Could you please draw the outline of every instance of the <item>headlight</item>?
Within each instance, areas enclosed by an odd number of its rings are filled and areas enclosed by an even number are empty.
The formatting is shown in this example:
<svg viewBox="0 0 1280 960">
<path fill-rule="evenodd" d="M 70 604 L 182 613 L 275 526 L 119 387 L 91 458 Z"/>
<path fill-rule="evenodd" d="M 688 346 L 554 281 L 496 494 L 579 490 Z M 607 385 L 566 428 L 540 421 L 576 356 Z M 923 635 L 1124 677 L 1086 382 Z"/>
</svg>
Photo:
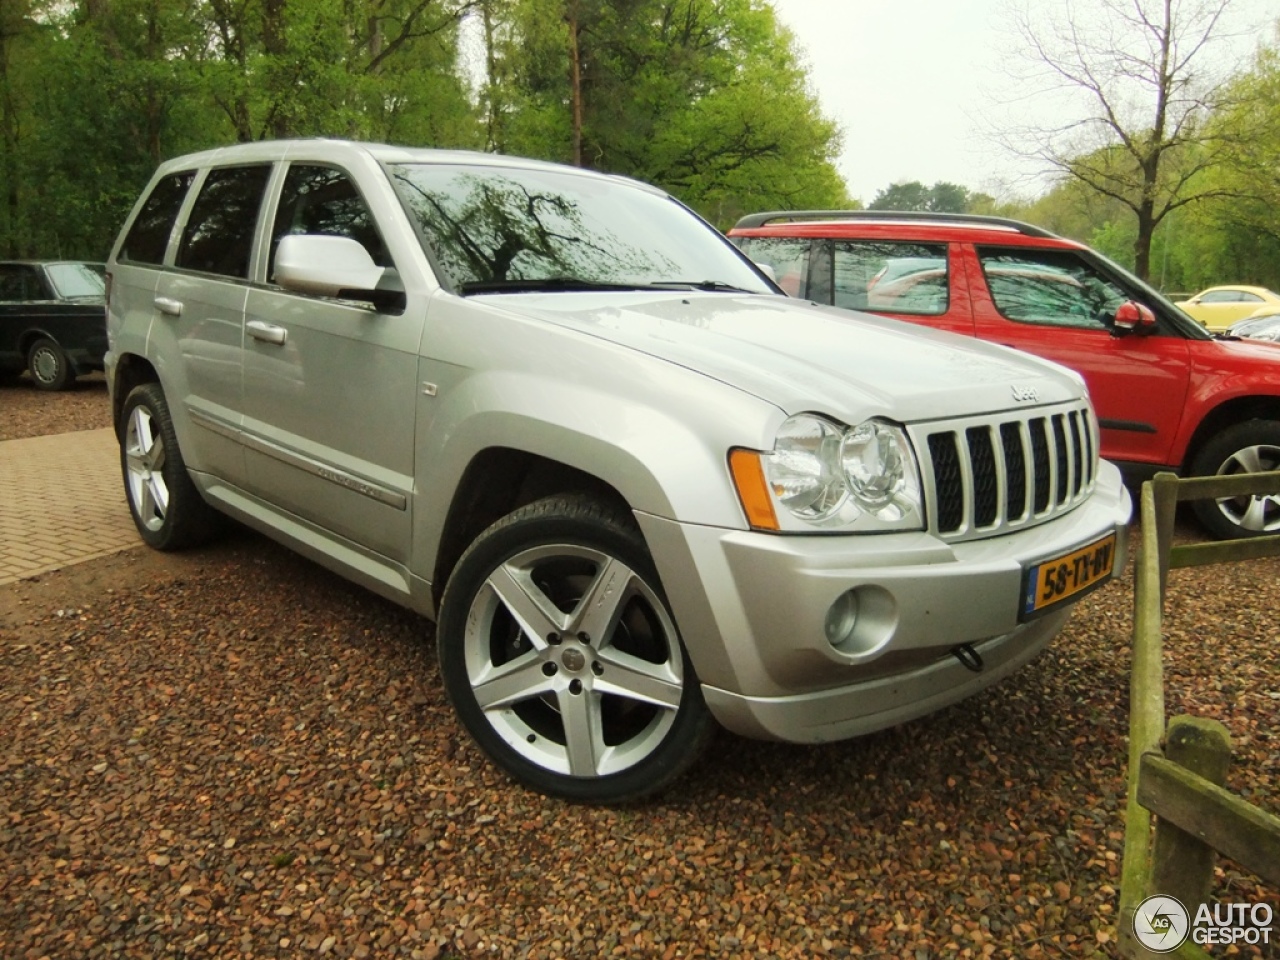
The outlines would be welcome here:
<svg viewBox="0 0 1280 960">
<path fill-rule="evenodd" d="M 785 422 L 778 431 L 773 453 L 766 461 L 766 476 L 775 497 L 795 516 L 811 522 L 820 522 L 833 516 L 843 504 L 848 494 L 840 474 L 840 459 L 841 433 L 834 424 L 812 417 L 794 417 Z"/>
<path fill-rule="evenodd" d="M 923 529 L 923 518 L 918 467 L 909 441 L 901 428 L 876 418 L 849 428 L 814 415 L 799 415 L 786 420 L 778 430 L 772 452 L 756 454 L 736 450 L 731 459 L 735 480 L 753 526 L 762 529 L 872 531 Z M 760 504 L 766 498 L 781 510 Z M 772 514 L 772 523 L 755 518 Z M 758 462 L 758 470 L 745 469 Z M 753 475 L 757 489 L 750 490 Z"/>
<path fill-rule="evenodd" d="M 881 421 L 871 420 L 849 429 L 842 440 L 840 454 L 845 482 L 851 495 L 860 508 L 884 520 L 897 520 L 903 517 L 909 507 L 919 505 L 919 487 L 914 460 L 905 437 L 899 429 Z"/>
</svg>

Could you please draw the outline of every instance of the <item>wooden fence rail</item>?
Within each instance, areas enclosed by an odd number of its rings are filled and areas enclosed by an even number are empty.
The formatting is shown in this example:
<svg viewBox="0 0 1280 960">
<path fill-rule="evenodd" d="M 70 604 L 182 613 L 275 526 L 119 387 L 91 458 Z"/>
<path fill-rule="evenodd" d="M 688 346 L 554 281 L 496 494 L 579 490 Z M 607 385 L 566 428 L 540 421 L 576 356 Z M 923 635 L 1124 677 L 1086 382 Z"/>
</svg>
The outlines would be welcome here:
<svg viewBox="0 0 1280 960">
<path fill-rule="evenodd" d="M 1179 501 L 1280 494 L 1280 472 L 1182 480 L 1164 472 L 1143 486 L 1141 501 L 1142 536 L 1136 563 L 1132 661 L 1128 799 L 1119 922 L 1120 952 L 1130 958 L 1157 957 L 1138 942 L 1132 929 L 1136 910 L 1145 898 L 1159 893 L 1179 899 L 1194 918 L 1199 905 L 1209 898 L 1215 854 L 1223 853 L 1267 882 L 1280 885 L 1280 819 L 1224 789 L 1231 748 L 1226 730 L 1218 721 L 1178 716 L 1166 725 L 1163 684 L 1162 626 L 1165 588 L 1169 569 L 1280 555 L 1280 535 L 1233 541 L 1173 546 L 1174 515 Z M 1175 953 L 1180 957 L 1208 958 L 1203 949 L 1188 939 Z M 1151 814 L 1160 817 L 1152 836 Z"/>
</svg>

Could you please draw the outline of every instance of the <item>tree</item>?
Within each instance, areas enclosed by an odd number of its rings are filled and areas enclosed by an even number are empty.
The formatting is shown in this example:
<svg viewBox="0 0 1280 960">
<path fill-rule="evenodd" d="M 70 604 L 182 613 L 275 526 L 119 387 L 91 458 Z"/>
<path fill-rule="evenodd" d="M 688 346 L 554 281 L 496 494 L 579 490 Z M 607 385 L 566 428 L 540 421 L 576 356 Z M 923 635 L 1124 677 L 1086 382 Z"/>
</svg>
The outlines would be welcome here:
<svg viewBox="0 0 1280 960">
<path fill-rule="evenodd" d="M 833 165 L 840 140 L 835 126 L 822 116 L 801 69 L 791 35 L 779 26 L 771 8 L 757 0 L 488 0 L 487 13 L 507 16 L 504 23 L 485 22 L 490 43 L 489 69 L 508 80 L 501 108 L 489 97 L 489 129 L 501 133 L 494 149 L 569 162 L 633 176 L 665 187 L 722 225 L 751 209 L 782 206 L 833 206 L 847 203 L 846 190 Z"/>
<path fill-rule="evenodd" d="M 343 136 L 465 148 L 482 144 L 482 133 L 457 66 L 457 25 L 470 6 L 467 0 L 69 0 L 3 0 L 0 4 L 0 191 L 5 202 L 0 214 L 8 255 L 103 258 L 139 191 L 163 158 L 234 141 L 286 136 Z"/>
<path fill-rule="evenodd" d="M 1260 50 L 1251 68 L 1241 73 L 1233 83 L 1237 103 L 1224 114 L 1214 115 L 1212 126 L 1249 132 L 1229 161 L 1206 177 L 1227 199 L 1211 200 L 1180 216 L 1171 258 L 1192 280 L 1185 285 L 1194 288 L 1221 282 L 1253 283 L 1280 290 L 1280 50 L 1275 45 Z"/>
<path fill-rule="evenodd" d="M 1041 96 L 1057 93 L 1082 104 L 1082 118 L 1055 126 L 1036 126 L 1012 132 L 1006 138 L 1019 152 L 1039 159 L 1096 192 L 1120 202 L 1134 216 L 1133 264 L 1142 278 L 1150 276 L 1150 250 L 1156 228 L 1174 210 L 1225 193 L 1203 175 L 1222 165 L 1241 142 L 1241 131 L 1208 124 L 1209 117 L 1229 110 L 1240 93 L 1228 83 L 1213 55 L 1218 40 L 1224 39 L 1232 0 L 1066 0 L 1034 20 L 1024 5 L 1014 16 L 1034 71 L 1054 89 Z"/>
<path fill-rule="evenodd" d="M 879 192 L 869 205 L 869 209 L 878 210 L 945 212 L 954 213 L 969 212 L 971 196 L 967 188 L 948 182 L 937 182 L 931 187 L 927 188 L 917 181 L 895 183 Z"/>
</svg>

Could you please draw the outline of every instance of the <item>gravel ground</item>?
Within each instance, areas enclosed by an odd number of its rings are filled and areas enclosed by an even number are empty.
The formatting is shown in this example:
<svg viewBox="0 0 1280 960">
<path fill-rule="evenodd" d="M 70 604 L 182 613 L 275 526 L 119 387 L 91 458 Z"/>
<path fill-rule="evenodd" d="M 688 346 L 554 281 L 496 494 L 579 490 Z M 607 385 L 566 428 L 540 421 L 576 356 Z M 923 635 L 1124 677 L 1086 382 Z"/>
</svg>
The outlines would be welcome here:
<svg viewBox="0 0 1280 960">
<path fill-rule="evenodd" d="M 568 805 L 513 786 L 487 764 L 456 725 L 440 688 L 430 624 L 245 531 L 207 549 L 175 556 L 136 550 L 0 589 L 0 798 L 0 957 L 548 957 L 1070 957 L 1113 956 L 1123 822 L 1131 575 L 1088 597 L 1051 650 L 1013 679 L 941 714 L 859 740 L 812 748 L 758 743 L 721 733 L 703 764 L 659 801 L 620 810 Z M 1237 753 L 1229 785 L 1272 810 L 1280 809 L 1280 667 L 1276 653 L 1280 566 L 1268 561 L 1173 574 L 1169 610 L 1168 709 L 1218 717 L 1231 729 Z M 105 390 L 91 386 L 52 398 L 21 387 L 0 387 L 5 437 L 107 425 Z M 1280 895 L 1221 863 L 1216 892 L 1221 901 L 1266 901 L 1280 917 Z M 1280 958 L 1276 944 L 1243 955 Z"/>
<path fill-rule="evenodd" d="M 50 392 L 37 389 L 26 373 L 20 378 L 0 381 L 0 441 L 106 427 L 112 424 L 105 380 L 100 372 L 78 379 L 73 389 L 60 392 Z"/>
</svg>

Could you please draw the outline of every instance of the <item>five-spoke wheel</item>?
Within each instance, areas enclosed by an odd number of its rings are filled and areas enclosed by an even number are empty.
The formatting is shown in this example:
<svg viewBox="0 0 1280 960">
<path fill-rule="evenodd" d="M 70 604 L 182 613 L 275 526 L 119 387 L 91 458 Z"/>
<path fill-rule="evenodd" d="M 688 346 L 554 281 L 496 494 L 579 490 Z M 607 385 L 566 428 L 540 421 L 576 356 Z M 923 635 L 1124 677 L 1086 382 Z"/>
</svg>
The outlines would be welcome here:
<svg viewBox="0 0 1280 960">
<path fill-rule="evenodd" d="M 124 405 L 121 441 L 121 463 L 127 498 L 135 524 L 143 540 L 157 549 L 168 550 L 194 545 L 208 538 L 216 526 L 216 513 L 204 501 L 195 487 L 184 464 L 164 394 L 158 383 L 149 383 L 137 387 L 129 393 Z"/>
<path fill-rule="evenodd" d="M 580 496 L 542 500 L 515 512 L 486 531 L 463 557 L 450 580 L 441 610 L 439 653 L 446 688 L 470 734 L 501 767 L 538 790 L 576 799 L 619 803 L 661 789 L 695 760 L 711 730 L 710 720 L 647 551 L 629 515 Z"/>
</svg>

